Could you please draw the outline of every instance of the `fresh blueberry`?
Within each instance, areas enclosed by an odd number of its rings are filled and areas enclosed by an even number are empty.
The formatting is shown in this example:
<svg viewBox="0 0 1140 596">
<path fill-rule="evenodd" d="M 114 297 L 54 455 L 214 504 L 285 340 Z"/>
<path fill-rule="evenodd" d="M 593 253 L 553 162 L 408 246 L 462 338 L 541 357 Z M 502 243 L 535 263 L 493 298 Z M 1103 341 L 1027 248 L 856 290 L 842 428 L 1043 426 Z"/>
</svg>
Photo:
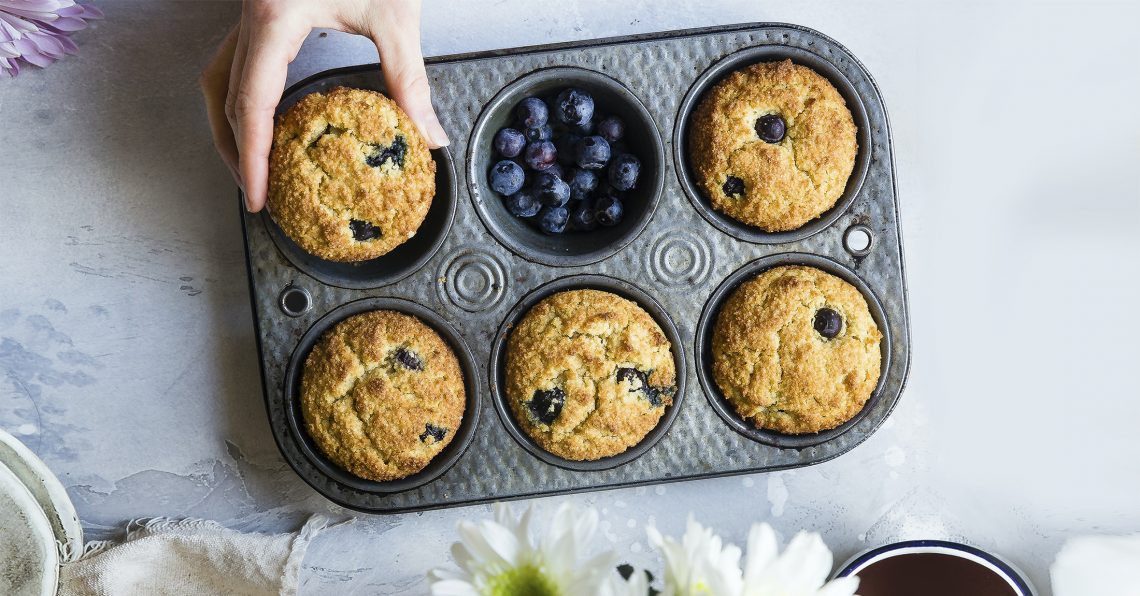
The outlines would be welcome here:
<svg viewBox="0 0 1140 596">
<path fill-rule="evenodd" d="M 580 139 L 580 135 L 569 132 L 565 132 L 555 137 L 554 141 L 557 152 L 557 158 L 559 162 L 565 165 L 573 165 L 576 161 L 576 145 Z"/>
<path fill-rule="evenodd" d="M 505 198 L 504 202 L 507 209 L 513 216 L 521 218 L 527 218 L 535 216 L 542 206 L 532 191 L 525 188 Z"/>
<path fill-rule="evenodd" d="M 596 128 L 597 135 L 601 136 L 611 143 L 615 143 L 621 140 L 624 134 L 624 124 L 620 119 L 614 116 L 610 116 L 600 121 Z"/>
<path fill-rule="evenodd" d="M 581 139 L 576 145 L 576 161 L 579 167 L 587 169 L 600 169 L 604 167 L 609 160 L 611 153 L 609 143 L 603 138 L 599 136 L 590 136 Z"/>
<path fill-rule="evenodd" d="M 516 107 L 516 116 L 525 128 L 541 127 L 548 122 L 549 114 L 549 110 L 547 104 L 537 97 L 529 97 L 522 100 Z"/>
<path fill-rule="evenodd" d="M 783 118 L 777 114 L 767 114 L 757 119 L 755 123 L 755 130 L 759 138 L 768 143 L 778 143 L 785 138 L 786 130 L 786 124 Z"/>
<path fill-rule="evenodd" d="M 598 227 L 598 222 L 596 216 L 596 211 L 594 206 L 589 200 L 584 200 L 577 203 L 570 212 L 570 225 L 574 230 L 581 231 L 592 231 Z"/>
<path fill-rule="evenodd" d="M 615 192 L 605 192 L 595 201 L 595 215 L 598 223 L 604 226 L 613 226 L 618 224 L 622 220 L 624 213 L 624 207 L 622 202 Z"/>
<path fill-rule="evenodd" d="M 569 218 L 569 212 L 566 207 L 543 207 L 539 214 L 539 226 L 542 231 L 548 234 L 559 234 L 565 231 Z"/>
<path fill-rule="evenodd" d="M 549 124 L 545 124 L 539 127 L 527 128 L 524 132 L 527 141 L 532 142 L 538 141 L 551 140 L 553 136 L 553 131 Z"/>
<path fill-rule="evenodd" d="M 729 175 L 722 187 L 722 190 L 726 196 L 731 197 L 743 196 L 745 189 L 744 181 L 738 177 Z"/>
<path fill-rule="evenodd" d="M 570 199 L 571 190 L 568 184 L 559 177 L 549 172 L 542 172 L 536 176 L 533 186 L 534 190 L 539 202 L 550 207 L 564 207 Z"/>
<path fill-rule="evenodd" d="M 572 168 L 567 176 L 572 200 L 580 201 L 586 199 L 590 194 L 594 192 L 598 185 L 598 176 L 594 171 L 577 168 Z"/>
<path fill-rule="evenodd" d="M 371 167 L 379 167 L 389 160 L 394 163 L 396 167 L 403 168 L 407 149 L 407 144 L 405 138 L 401 135 L 396 135 L 391 145 L 385 146 L 377 144 L 371 145 L 372 150 L 365 158 L 365 163 Z"/>
<path fill-rule="evenodd" d="M 495 136 L 493 142 L 495 150 L 502 156 L 508 158 L 513 158 L 518 156 L 522 151 L 526 144 L 526 137 L 523 133 L 516 129 L 510 128 L 503 128 L 498 131 Z"/>
<path fill-rule="evenodd" d="M 536 390 L 532 396 L 531 400 L 525 404 L 535 418 L 542 423 L 548 425 L 552 424 L 557 418 L 561 411 L 565 401 L 565 392 L 560 388 L 557 387 L 549 390 Z"/>
<path fill-rule="evenodd" d="M 404 347 L 400 347 L 395 350 L 394 354 L 395 360 L 408 369 L 416 371 L 423 371 L 423 362 L 416 353 Z"/>
<path fill-rule="evenodd" d="M 543 171 L 545 173 L 549 173 L 564 180 L 566 180 L 567 171 L 558 162 L 554 162 L 550 167 Z"/>
<path fill-rule="evenodd" d="M 570 127 L 572 132 L 580 136 L 590 136 L 594 134 L 596 129 L 594 120 L 590 120 L 584 123 L 576 125 Z"/>
<path fill-rule="evenodd" d="M 594 102 L 592 97 L 585 91 L 575 88 L 569 88 L 562 91 L 557 97 L 555 104 L 556 108 L 555 112 L 558 119 L 565 124 L 582 126 L 590 121 L 594 112 Z"/>
<path fill-rule="evenodd" d="M 553 143 L 549 141 L 537 141 L 527 145 L 524 151 L 524 163 L 533 170 L 538 171 L 543 171 L 547 169 L 556 162 L 557 152 Z"/>
<path fill-rule="evenodd" d="M 522 188 L 525 181 L 525 174 L 521 166 L 514 162 L 509 160 L 501 160 L 493 166 L 489 175 L 489 179 L 492 189 L 496 192 L 503 195 L 509 195 L 519 191 Z"/>
<path fill-rule="evenodd" d="M 614 159 L 610 165 L 608 171 L 608 179 L 611 186 L 620 191 L 628 191 L 635 187 L 637 183 L 640 171 L 640 162 L 637 157 L 631 154 L 619 154 Z"/>
<path fill-rule="evenodd" d="M 378 226 L 366 221 L 357 219 L 350 219 L 349 226 L 354 240 L 359 241 L 368 241 L 377 239 L 383 236 L 382 231 Z"/>
<path fill-rule="evenodd" d="M 446 428 L 438 427 L 428 422 L 425 426 L 425 431 L 419 435 L 419 440 L 426 443 L 429 436 L 436 443 L 442 441 L 446 435 L 448 431 Z"/>
<path fill-rule="evenodd" d="M 835 310 L 825 307 L 817 310 L 813 322 L 814 329 L 822 336 L 827 339 L 833 339 L 839 335 L 842 329 L 843 324 L 842 317 Z"/>
</svg>

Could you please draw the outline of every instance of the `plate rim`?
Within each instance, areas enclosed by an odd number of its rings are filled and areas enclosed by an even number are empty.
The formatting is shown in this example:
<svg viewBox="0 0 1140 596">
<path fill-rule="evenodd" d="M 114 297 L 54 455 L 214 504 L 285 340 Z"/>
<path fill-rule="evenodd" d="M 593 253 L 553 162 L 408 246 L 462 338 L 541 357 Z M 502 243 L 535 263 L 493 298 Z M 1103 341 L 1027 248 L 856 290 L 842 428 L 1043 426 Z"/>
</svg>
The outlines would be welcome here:
<svg viewBox="0 0 1140 596">
<path fill-rule="evenodd" d="M 17 437 L 0 428 L 0 462 L 18 478 L 39 505 L 53 532 L 54 539 L 62 549 L 60 560 L 72 561 L 83 553 L 84 543 L 82 526 L 74 506 L 61 481 L 39 457 Z M 35 481 L 36 487 L 29 484 L 29 478 Z M 21 473 L 21 469 L 26 472 L 27 477 Z M 37 486 L 43 491 L 36 491 Z"/>
<path fill-rule="evenodd" d="M 46 514 L 33 494 L 17 475 L 5 465 L 0 465 L 0 490 L 9 494 L 19 510 L 24 512 L 33 536 L 38 536 L 43 556 L 39 586 L 41 596 L 53 596 L 58 588 L 60 556 L 57 548 L 53 530 Z"/>
</svg>

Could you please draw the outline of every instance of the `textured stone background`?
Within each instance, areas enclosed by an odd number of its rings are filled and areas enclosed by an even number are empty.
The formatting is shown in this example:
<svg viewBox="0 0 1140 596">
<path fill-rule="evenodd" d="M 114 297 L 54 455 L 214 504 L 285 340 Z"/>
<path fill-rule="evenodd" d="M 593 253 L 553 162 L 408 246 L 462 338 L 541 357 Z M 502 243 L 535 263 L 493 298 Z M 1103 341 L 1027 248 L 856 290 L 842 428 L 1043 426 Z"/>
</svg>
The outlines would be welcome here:
<svg viewBox="0 0 1140 596">
<path fill-rule="evenodd" d="M 604 539 L 635 563 L 657 568 L 643 538 L 646 523 L 677 534 L 688 511 L 742 543 L 751 520 L 769 520 L 787 536 L 802 527 L 821 531 L 840 557 L 898 538 L 951 537 L 996 550 L 1024 568 L 1047 595 L 1047 565 L 1065 537 L 1083 532 L 1138 532 L 1135 420 L 1140 414 L 1134 370 L 1140 360 L 1138 292 L 1140 193 L 1132 178 L 1140 155 L 1140 124 L 1133 100 L 1140 94 L 1138 5 L 1131 2 L 629 2 L 560 2 L 540 7 L 518 0 L 493 3 L 427 2 L 424 18 L 424 51 L 431 55 L 749 21 L 787 21 L 814 27 L 850 48 L 882 87 L 893 124 L 914 332 L 913 368 L 899 408 L 875 437 L 833 462 L 794 471 L 585 494 L 571 499 L 602 509 Z M 32 70 L 0 86 L 0 425 L 24 439 L 63 478 L 92 538 L 112 536 L 128 518 L 158 515 L 209 517 L 238 529 L 291 530 L 311 511 L 347 517 L 303 484 L 283 463 L 265 422 L 232 182 L 213 154 L 194 78 L 240 9 L 236 2 L 102 1 L 109 18 L 78 37 L 83 53 L 44 71 Z M 425 569 L 444 562 L 456 519 L 488 515 L 483 506 L 407 515 L 370 517 L 331 531 L 314 544 L 303 571 L 306 591 L 423 592 Z M 376 60 L 363 39 L 312 37 L 293 68 L 291 82 L 326 68 Z"/>
</svg>

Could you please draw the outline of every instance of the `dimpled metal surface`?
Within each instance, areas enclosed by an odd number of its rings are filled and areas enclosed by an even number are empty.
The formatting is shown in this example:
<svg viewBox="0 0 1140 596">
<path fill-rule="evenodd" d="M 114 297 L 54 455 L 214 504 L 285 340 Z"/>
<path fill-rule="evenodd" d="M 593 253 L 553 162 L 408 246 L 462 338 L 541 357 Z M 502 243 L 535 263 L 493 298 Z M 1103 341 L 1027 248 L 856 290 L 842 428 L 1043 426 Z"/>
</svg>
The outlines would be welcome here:
<svg viewBox="0 0 1140 596">
<path fill-rule="evenodd" d="M 890 133 L 882 98 L 871 77 L 844 47 L 817 32 L 790 25 L 753 24 L 433 59 L 427 67 L 437 110 L 452 142 L 447 150 L 454 163 L 453 188 L 438 187 L 436 200 L 455 195 L 454 219 L 442 245 L 420 268 L 398 282 L 369 289 L 347 289 L 319 282 L 293 265 L 277 247 L 265 214 L 243 215 L 254 315 L 258 332 L 266 405 L 274 437 L 286 459 L 303 479 L 332 501 L 358 510 L 381 513 L 435 508 L 512 498 L 804 466 L 834 458 L 862 442 L 882 424 L 900 397 L 909 368 L 909 321 Z M 653 218 L 637 238 L 615 254 L 589 266 L 559 267 L 536 264 L 511 251 L 489 234 L 474 203 L 498 198 L 473 196 L 465 163 L 472 161 L 469 145 L 472 128 L 486 105 L 504 86 L 535 70 L 556 66 L 573 66 L 605 73 L 625 86 L 650 110 L 665 145 L 665 184 Z M 657 300 L 669 314 L 681 335 L 686 380 L 676 416 L 663 438 L 638 458 L 609 470 L 574 471 L 551 465 L 530 454 L 505 429 L 491 400 L 488 365 L 492 344 L 507 312 L 527 293 L 552 280 L 576 274 L 595 274 L 627 280 Z M 700 74 L 721 59 L 743 49 L 773 44 L 808 51 L 829 62 L 848 80 L 866 109 L 867 129 L 859 137 L 870 151 L 869 167 L 855 199 L 831 225 L 808 237 L 789 242 L 761 244 L 740 240 L 718 229 L 699 213 L 683 188 L 672 145 L 679 106 Z M 307 330 L 330 310 L 354 300 L 379 296 L 404 298 L 434 311 L 461 332 L 480 369 L 481 407 L 473 439 L 455 465 L 434 481 L 404 492 L 386 493 L 357 490 L 324 475 L 304 454 L 288 423 L 283 384 L 290 358 Z M 852 270 L 881 302 L 887 328 L 883 380 L 862 416 L 841 434 L 802 449 L 776 447 L 750 438 L 730 427 L 712 407 L 698 380 L 694 332 L 711 293 L 733 272 L 758 258 L 784 253 L 804 253 L 826 257 Z M 379 70 L 374 65 L 324 72 L 289 89 L 280 110 L 308 93 L 340 85 L 383 89 Z M 279 293 L 291 283 L 311 293 L 314 307 L 299 317 L 288 317 L 278 306 Z M 873 251 L 858 259 L 844 250 L 843 233 L 856 223 L 868 226 L 875 235 Z"/>
</svg>

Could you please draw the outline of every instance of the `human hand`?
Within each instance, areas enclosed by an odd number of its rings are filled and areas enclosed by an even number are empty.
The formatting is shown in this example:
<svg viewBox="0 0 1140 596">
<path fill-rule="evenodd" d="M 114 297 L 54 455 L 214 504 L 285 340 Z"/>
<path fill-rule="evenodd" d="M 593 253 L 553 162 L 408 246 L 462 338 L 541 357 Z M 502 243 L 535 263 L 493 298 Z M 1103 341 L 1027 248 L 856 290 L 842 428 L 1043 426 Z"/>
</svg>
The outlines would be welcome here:
<svg viewBox="0 0 1140 596">
<path fill-rule="evenodd" d="M 411 118 L 430 147 L 437 148 L 449 142 L 431 104 L 429 87 L 420 46 L 420 0 L 245 0 L 240 22 L 227 36 L 199 78 L 216 148 L 245 194 L 247 210 L 258 212 L 266 202 L 268 159 L 272 143 L 274 112 L 284 89 L 288 65 L 295 57 L 308 33 L 314 28 L 329 28 L 370 37 L 377 47 L 388 93 Z"/>
</svg>

